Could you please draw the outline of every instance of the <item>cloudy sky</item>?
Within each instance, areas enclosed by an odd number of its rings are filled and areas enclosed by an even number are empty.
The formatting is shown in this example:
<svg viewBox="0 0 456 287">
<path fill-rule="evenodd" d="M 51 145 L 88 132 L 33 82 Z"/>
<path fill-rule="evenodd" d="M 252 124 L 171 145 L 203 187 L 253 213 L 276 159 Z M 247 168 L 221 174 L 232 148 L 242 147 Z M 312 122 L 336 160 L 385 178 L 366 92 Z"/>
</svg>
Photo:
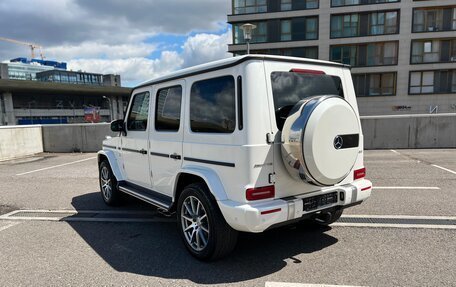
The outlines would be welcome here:
<svg viewBox="0 0 456 287">
<path fill-rule="evenodd" d="M 227 51 L 227 44 L 231 42 L 231 31 L 226 21 L 230 8 L 230 0 L 50 0 L 0 0 L 0 36 L 42 45 L 45 57 L 50 60 L 66 61 L 70 69 L 91 72 L 120 74 L 124 85 L 133 86 L 145 80 L 185 67 L 231 56 Z M 0 41 L 0 61 L 18 57 L 30 56 L 30 48 L 23 46 Z"/>
</svg>

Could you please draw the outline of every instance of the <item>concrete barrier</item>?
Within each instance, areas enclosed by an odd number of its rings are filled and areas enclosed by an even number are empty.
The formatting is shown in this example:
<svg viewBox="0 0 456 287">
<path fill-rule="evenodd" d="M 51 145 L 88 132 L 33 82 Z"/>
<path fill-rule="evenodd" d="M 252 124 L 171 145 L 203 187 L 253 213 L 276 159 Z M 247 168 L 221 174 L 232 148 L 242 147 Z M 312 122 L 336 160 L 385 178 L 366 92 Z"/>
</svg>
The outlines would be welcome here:
<svg viewBox="0 0 456 287">
<path fill-rule="evenodd" d="M 398 149 L 431 148 L 456 148 L 456 114 L 430 114 L 428 115 L 408 115 L 386 116 L 369 116 L 361 117 L 362 126 L 364 137 L 364 145 L 365 149 Z"/>
<path fill-rule="evenodd" d="M 102 142 L 108 135 L 113 136 L 117 135 L 110 130 L 110 124 L 104 123 L 98 124 L 69 124 L 47 125 L 42 126 L 44 152 L 96 152 L 102 148 Z"/>
<path fill-rule="evenodd" d="M 43 152 L 43 148 L 42 133 L 41 127 L 36 125 L 32 126 L 4 126 L 0 127 L 0 161 L 8 160 L 27 156 Z"/>
<path fill-rule="evenodd" d="M 425 148 L 456 148 L 456 114 L 433 114 L 431 115 L 409 115 L 387 116 L 365 116 L 360 118 L 364 135 L 364 149 L 402 149 Z M 77 124 L 18 126 L 10 126 L 0 127 L 0 161 L 16 158 L 43 152 L 96 152 L 102 148 L 102 142 L 106 136 L 115 136 L 116 134 L 111 131 L 108 122 L 98 124 Z"/>
</svg>

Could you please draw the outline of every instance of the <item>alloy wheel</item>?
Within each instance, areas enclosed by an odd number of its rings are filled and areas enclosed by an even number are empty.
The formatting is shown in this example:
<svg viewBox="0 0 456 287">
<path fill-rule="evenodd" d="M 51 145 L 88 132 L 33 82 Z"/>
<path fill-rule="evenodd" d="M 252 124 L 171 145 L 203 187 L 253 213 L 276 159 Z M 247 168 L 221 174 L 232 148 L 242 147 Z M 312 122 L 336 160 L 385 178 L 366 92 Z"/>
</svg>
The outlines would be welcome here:
<svg viewBox="0 0 456 287">
<path fill-rule="evenodd" d="M 185 238 L 190 247 L 196 251 L 201 251 L 207 246 L 210 234 L 209 227 L 209 222 L 208 218 L 207 213 L 203 205 L 199 199 L 193 196 L 188 196 L 184 201 L 181 208 L 181 219 L 182 229 L 184 233 Z"/>
</svg>

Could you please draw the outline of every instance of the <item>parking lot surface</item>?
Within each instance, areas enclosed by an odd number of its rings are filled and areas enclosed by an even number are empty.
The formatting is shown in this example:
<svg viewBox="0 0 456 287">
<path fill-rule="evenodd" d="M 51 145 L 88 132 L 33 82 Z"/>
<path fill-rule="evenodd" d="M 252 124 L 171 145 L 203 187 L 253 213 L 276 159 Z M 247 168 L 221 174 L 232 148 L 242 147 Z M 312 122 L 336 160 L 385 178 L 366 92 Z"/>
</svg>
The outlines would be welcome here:
<svg viewBox="0 0 456 287">
<path fill-rule="evenodd" d="M 122 207 L 111 208 L 104 204 L 99 193 L 96 154 L 42 154 L 30 158 L 0 163 L 0 286 L 187 286 L 206 285 L 229 286 L 315 286 L 303 284 L 321 284 L 363 286 L 456 286 L 456 150 L 379 150 L 364 152 L 367 177 L 375 184 L 371 198 L 361 205 L 346 210 L 341 221 L 326 229 L 319 229 L 295 225 L 273 230 L 260 234 L 241 234 L 237 248 L 228 258 L 212 263 L 202 263 L 192 258 L 186 251 L 178 235 L 174 218 L 161 215 L 152 207 L 134 199 L 128 199 Z"/>
</svg>

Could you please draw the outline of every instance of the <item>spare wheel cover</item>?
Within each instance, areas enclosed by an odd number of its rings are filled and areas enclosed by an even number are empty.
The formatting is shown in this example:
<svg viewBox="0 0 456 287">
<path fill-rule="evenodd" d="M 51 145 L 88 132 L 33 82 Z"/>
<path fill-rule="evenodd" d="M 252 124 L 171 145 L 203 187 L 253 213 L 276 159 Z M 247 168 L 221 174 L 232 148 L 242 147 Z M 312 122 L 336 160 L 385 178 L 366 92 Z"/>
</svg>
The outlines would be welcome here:
<svg viewBox="0 0 456 287">
<path fill-rule="evenodd" d="M 284 145 L 282 151 L 287 153 L 288 163 L 283 153 L 284 161 L 292 175 L 306 181 L 325 186 L 333 185 L 341 182 L 351 171 L 357 158 L 359 150 L 359 140 L 360 128 L 357 114 L 348 102 L 338 96 L 320 96 L 301 103 L 299 109 L 294 108 L 295 115 L 288 118 L 284 126 L 283 135 L 286 135 L 283 139 Z M 299 164 L 295 163 L 290 167 L 290 155 L 298 160 Z M 296 140 L 299 133 L 300 141 Z M 292 122 L 287 123 L 288 119 Z"/>
</svg>

